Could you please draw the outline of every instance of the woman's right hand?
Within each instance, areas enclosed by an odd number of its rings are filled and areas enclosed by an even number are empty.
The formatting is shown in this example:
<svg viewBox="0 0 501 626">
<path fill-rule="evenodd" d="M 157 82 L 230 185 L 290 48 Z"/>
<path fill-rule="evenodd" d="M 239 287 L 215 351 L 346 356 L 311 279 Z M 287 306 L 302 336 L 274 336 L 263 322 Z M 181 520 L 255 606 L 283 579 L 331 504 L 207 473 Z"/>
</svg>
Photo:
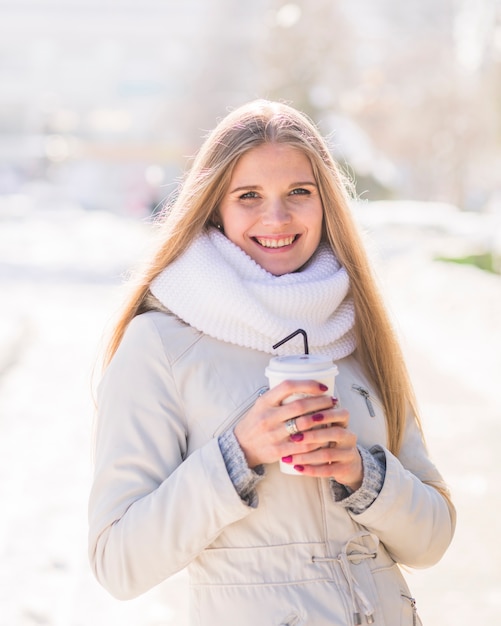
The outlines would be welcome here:
<svg viewBox="0 0 501 626">
<path fill-rule="evenodd" d="M 258 398 L 253 406 L 236 425 L 234 432 L 236 438 L 245 455 L 249 467 L 253 468 L 260 464 L 273 463 L 288 455 L 309 452 L 318 448 L 318 443 L 303 442 L 302 433 L 322 424 L 330 424 L 343 428 L 347 427 L 349 418 L 348 411 L 335 408 L 336 400 L 325 394 L 326 387 L 313 380 L 304 381 L 284 381 Z M 285 422 L 296 417 L 296 425 L 301 434 L 291 436 L 287 430 Z M 284 400 L 295 394 L 307 394 L 307 396 L 283 404 Z"/>
</svg>

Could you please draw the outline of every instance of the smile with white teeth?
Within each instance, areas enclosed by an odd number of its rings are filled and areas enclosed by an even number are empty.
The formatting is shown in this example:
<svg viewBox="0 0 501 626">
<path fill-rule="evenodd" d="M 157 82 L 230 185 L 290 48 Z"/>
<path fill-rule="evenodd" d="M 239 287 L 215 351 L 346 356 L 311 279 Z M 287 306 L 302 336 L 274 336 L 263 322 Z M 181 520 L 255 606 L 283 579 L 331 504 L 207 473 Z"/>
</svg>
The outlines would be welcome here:
<svg viewBox="0 0 501 626">
<path fill-rule="evenodd" d="M 278 239 L 272 239 L 256 237 L 255 239 L 261 246 L 269 248 L 278 248 L 287 246 L 292 244 L 296 238 L 296 235 L 294 235 Z"/>
</svg>

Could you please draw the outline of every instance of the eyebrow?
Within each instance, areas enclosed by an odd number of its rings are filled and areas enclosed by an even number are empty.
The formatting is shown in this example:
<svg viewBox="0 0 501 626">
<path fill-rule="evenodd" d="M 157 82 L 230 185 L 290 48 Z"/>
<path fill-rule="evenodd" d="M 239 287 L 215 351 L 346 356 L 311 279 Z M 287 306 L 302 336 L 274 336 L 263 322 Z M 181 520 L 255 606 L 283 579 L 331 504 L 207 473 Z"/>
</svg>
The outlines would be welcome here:
<svg viewBox="0 0 501 626">
<path fill-rule="evenodd" d="M 259 185 L 242 185 L 237 187 L 230 191 L 230 193 L 236 193 L 241 191 L 258 190 L 263 188 Z M 289 188 L 305 187 L 306 186 L 317 187 L 316 182 L 310 181 L 301 181 L 299 182 L 295 182 L 290 185 Z"/>
</svg>

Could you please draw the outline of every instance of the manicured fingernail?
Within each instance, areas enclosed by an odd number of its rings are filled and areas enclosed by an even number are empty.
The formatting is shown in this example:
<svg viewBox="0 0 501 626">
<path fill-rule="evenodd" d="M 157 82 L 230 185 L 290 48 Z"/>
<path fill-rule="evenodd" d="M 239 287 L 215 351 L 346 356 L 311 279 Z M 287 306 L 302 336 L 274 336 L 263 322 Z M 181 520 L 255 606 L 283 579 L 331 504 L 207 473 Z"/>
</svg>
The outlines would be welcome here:
<svg viewBox="0 0 501 626">
<path fill-rule="evenodd" d="M 334 397 L 331 398 L 333 406 L 336 406 L 338 402 L 338 398 Z"/>
<path fill-rule="evenodd" d="M 287 463 L 292 463 L 292 460 L 293 458 L 290 454 L 289 456 L 285 456 L 281 458 L 282 462 Z"/>
<path fill-rule="evenodd" d="M 328 386 L 322 383 L 319 383 L 319 386 L 320 390 L 324 392 L 328 390 Z"/>
<path fill-rule="evenodd" d="M 321 413 L 316 414 L 312 415 L 312 420 L 315 422 L 320 422 L 324 420 L 324 415 Z"/>
<path fill-rule="evenodd" d="M 299 442 L 303 440 L 304 438 L 304 437 L 303 433 L 296 433 L 292 435 L 291 434 L 290 439 L 295 442 Z"/>
<path fill-rule="evenodd" d="M 296 470 L 298 472 L 303 472 L 304 470 L 304 466 L 300 465 L 294 465 L 294 470 Z"/>
</svg>

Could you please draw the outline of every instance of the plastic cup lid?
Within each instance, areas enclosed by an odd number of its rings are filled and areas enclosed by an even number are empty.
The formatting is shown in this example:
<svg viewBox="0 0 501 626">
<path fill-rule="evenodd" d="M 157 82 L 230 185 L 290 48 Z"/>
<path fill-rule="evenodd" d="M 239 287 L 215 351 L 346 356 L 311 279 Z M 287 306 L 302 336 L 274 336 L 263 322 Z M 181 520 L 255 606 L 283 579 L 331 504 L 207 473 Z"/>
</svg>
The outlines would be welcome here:
<svg viewBox="0 0 501 626">
<path fill-rule="evenodd" d="M 332 359 L 326 356 L 311 354 L 305 354 L 301 355 L 287 355 L 272 357 L 266 370 L 272 372 L 288 372 L 292 373 L 333 369 L 337 371 L 337 366 L 333 363 Z"/>
</svg>

